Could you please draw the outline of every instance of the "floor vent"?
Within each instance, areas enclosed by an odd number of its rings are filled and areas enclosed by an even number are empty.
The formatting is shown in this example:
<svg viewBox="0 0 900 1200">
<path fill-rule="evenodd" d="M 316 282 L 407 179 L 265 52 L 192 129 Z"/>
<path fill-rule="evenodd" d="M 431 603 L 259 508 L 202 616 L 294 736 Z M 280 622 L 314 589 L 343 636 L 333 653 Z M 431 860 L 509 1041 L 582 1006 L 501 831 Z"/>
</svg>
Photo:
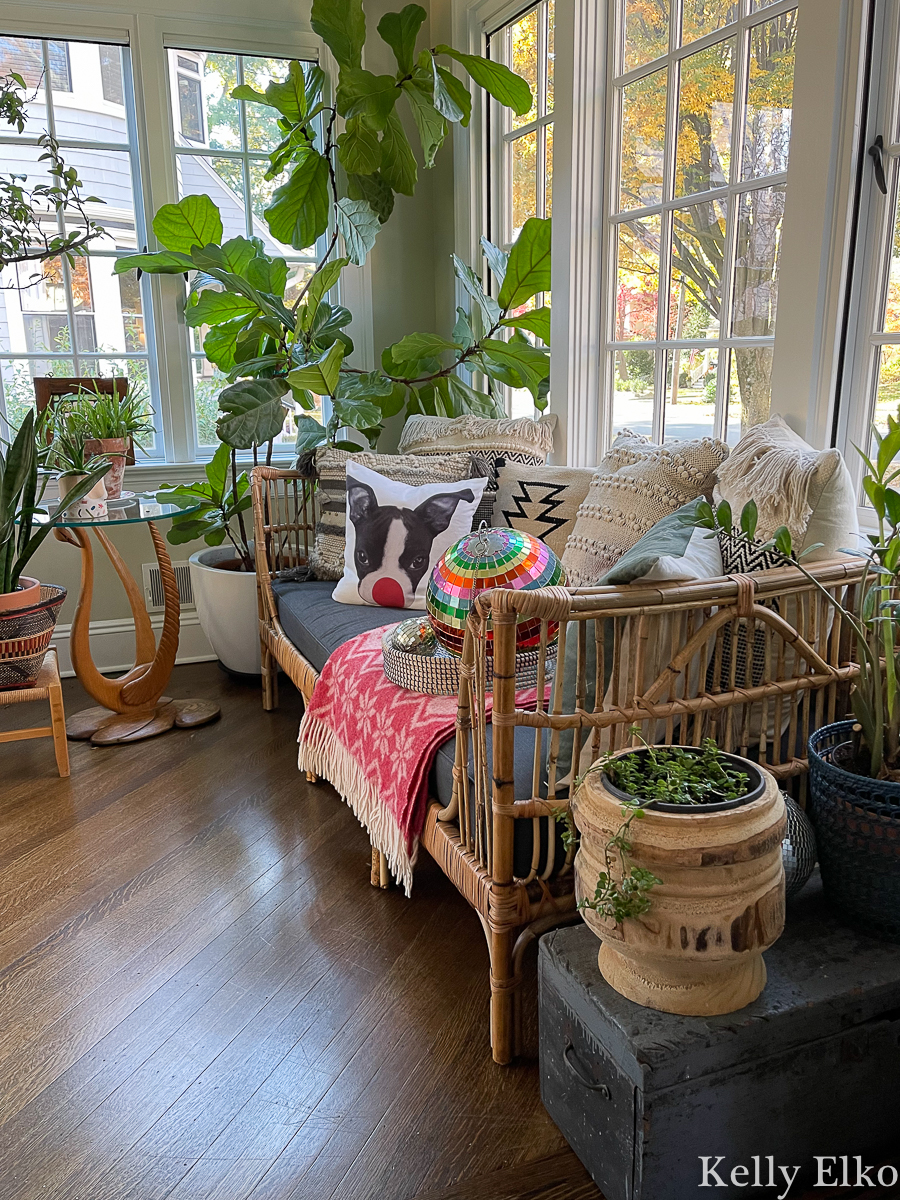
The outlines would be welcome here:
<svg viewBox="0 0 900 1200">
<path fill-rule="evenodd" d="M 148 612 L 162 611 L 164 607 L 164 594 L 162 578 L 158 564 L 142 564 L 144 593 Z M 178 588 L 181 609 L 195 606 L 195 602 L 192 589 L 189 565 L 187 561 L 173 562 Z"/>
</svg>

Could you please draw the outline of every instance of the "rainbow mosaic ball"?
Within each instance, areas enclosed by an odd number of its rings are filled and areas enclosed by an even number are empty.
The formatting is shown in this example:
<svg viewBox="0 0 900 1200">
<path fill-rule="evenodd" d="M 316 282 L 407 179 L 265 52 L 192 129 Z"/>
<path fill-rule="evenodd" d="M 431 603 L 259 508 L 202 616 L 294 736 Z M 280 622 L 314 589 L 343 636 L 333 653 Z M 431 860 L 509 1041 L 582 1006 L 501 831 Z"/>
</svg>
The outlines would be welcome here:
<svg viewBox="0 0 900 1200">
<path fill-rule="evenodd" d="M 462 652 L 466 621 L 475 597 L 481 592 L 493 588 L 531 589 L 566 583 L 563 569 L 555 553 L 543 542 L 527 533 L 509 528 L 482 528 L 463 537 L 444 554 L 434 569 L 426 591 L 426 605 L 435 634 L 444 647 L 457 655 Z M 520 616 L 517 631 L 517 649 L 522 650 L 537 646 L 540 641 L 540 619 Z M 558 625 L 554 623 L 549 626 L 551 641 L 557 637 Z M 488 653 L 492 653 L 492 630 L 487 631 Z"/>
</svg>

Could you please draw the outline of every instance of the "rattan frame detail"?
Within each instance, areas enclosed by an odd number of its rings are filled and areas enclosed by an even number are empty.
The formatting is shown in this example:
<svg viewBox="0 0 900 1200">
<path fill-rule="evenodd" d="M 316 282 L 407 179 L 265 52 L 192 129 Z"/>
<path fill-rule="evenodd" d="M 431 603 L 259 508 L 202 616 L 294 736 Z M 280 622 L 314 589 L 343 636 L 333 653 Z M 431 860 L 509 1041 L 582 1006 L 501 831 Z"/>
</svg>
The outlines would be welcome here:
<svg viewBox="0 0 900 1200">
<path fill-rule="evenodd" d="M 757 574 L 653 587 L 546 588 L 539 591 L 493 590 L 481 595 L 467 627 L 461 671 L 453 797 L 448 807 L 430 803 L 421 842 L 480 917 L 490 952 L 491 1048 L 496 1062 L 510 1063 L 520 1044 L 518 995 L 524 951 L 541 932 L 576 918 L 571 848 L 562 864 L 554 862 L 554 821 L 565 819 L 569 802 L 556 780 L 561 732 L 574 730 L 573 762 L 589 737 L 592 757 L 634 743 L 630 728 L 636 724 L 648 740 L 694 744 L 711 735 L 726 750 L 743 753 L 758 745 L 759 761 L 802 796 L 808 763 L 794 751 L 813 729 L 839 718 L 846 711 L 849 686 L 857 672 L 849 629 L 818 589 L 793 567 Z M 296 472 L 256 466 L 251 476 L 263 669 L 263 705 L 269 710 L 277 704 L 276 670 L 280 666 L 308 701 L 318 674 L 289 641 L 279 622 L 271 581 L 280 571 L 305 565 L 315 526 L 315 486 Z M 515 635 L 517 616 L 539 617 L 542 622 L 536 708 L 516 708 Z M 808 568 L 822 588 L 846 601 L 863 573 L 857 560 L 843 557 Z M 515 727 L 534 729 L 532 796 L 516 797 L 513 779 Z M 535 822 L 534 853 L 529 876 L 517 879 L 512 868 L 516 820 Z M 575 706 L 567 713 L 562 706 L 567 641 L 575 640 Z M 493 716 L 486 718 L 488 621 L 493 629 Z M 561 622 L 556 663 L 547 661 L 550 622 Z M 372 881 L 378 887 L 388 883 L 383 857 L 374 851 Z M 546 860 L 541 866 L 538 821 L 551 821 Z M 587 679 L 588 638 L 593 637 L 596 663 L 593 682 Z M 742 636 L 746 651 L 743 677 L 739 679 L 736 648 Z M 607 685 L 605 633 L 612 633 L 612 661 Z M 493 769 L 488 770 L 488 738 L 492 739 Z M 545 766 L 542 739 L 550 741 Z"/>
</svg>

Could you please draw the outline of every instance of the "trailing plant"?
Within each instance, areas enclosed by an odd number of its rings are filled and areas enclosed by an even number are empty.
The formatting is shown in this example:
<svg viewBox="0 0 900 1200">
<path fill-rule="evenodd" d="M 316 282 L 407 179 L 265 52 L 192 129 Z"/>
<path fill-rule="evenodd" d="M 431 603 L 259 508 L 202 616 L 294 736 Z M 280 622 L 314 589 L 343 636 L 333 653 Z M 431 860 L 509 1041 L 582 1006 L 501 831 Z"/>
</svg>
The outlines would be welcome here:
<svg viewBox="0 0 900 1200">
<path fill-rule="evenodd" d="M 644 753 L 609 758 L 603 768 L 610 781 L 618 788 L 648 803 L 660 801 L 669 804 L 699 806 L 738 799 L 747 792 L 749 781 L 747 774 L 732 767 L 728 759 L 712 739 L 706 738 L 698 754 L 680 746 L 653 747 L 644 741 Z"/>
<path fill-rule="evenodd" d="M 582 910 L 588 908 L 619 925 L 627 918 L 637 918 L 650 910 L 652 903 L 649 893 L 661 880 L 646 868 L 637 866 L 628 859 L 633 847 L 628 834 L 633 821 L 644 819 L 644 802 L 622 803 L 623 823 L 604 846 L 604 869 L 599 873 L 593 896 L 580 900 L 577 907 Z"/>
<path fill-rule="evenodd" d="M 405 104 L 417 130 L 423 168 L 429 169 L 452 124 L 469 125 L 472 92 L 449 68 L 458 63 L 476 85 L 521 116 L 529 112 L 533 98 L 528 83 L 501 64 L 442 45 L 417 47 L 426 11 L 415 3 L 381 17 L 376 30 L 395 55 L 396 73 L 377 76 L 361 67 L 367 32 L 362 0 L 314 0 L 310 20 L 339 65 L 334 100 L 325 98 L 325 73 L 317 66 L 290 62 L 287 77 L 258 92 L 245 84 L 232 90 L 233 98 L 267 106 L 276 112 L 282 140 L 271 153 L 267 179 L 283 178 L 263 216 L 274 240 L 304 251 L 327 235 L 326 249 L 304 285 L 291 288 L 286 260 L 266 253 L 261 239 L 237 237 L 224 242 L 221 215 L 208 196 L 190 196 L 158 210 L 152 226 L 163 251 L 121 256 L 115 270 L 184 275 L 191 280 L 185 310 L 188 326 L 205 329 L 203 352 L 230 383 L 220 394 L 217 436 L 234 451 L 250 450 L 255 463 L 263 446 L 267 463 L 289 407 L 296 413 L 298 455 L 325 442 L 357 449 L 340 431 L 353 430 L 374 447 L 387 419 L 402 413 L 504 415 L 496 399 L 497 384 L 530 390 L 538 409 L 546 407 L 549 383 L 550 308 L 526 308 L 536 296 L 550 289 L 550 220 L 529 219 L 508 254 L 482 238 L 482 248 L 497 288 L 496 298 L 487 292 L 477 271 L 454 256 L 454 271 L 469 304 L 459 307 L 452 334 L 412 333 L 382 351 L 375 370 L 349 366 L 351 312 L 330 300 L 347 265 L 362 265 L 393 210 L 395 195 L 414 195 L 420 169 L 398 110 Z M 315 417 L 319 397 L 327 400 L 331 412 L 326 426 Z M 230 488 L 237 493 L 239 476 L 233 453 Z"/>
<path fill-rule="evenodd" d="M 40 264 L 62 257 L 71 264 L 73 257 L 84 254 L 89 243 L 103 234 L 103 228 L 88 217 L 86 207 L 90 203 L 103 203 L 98 197 L 82 195 L 82 183 L 75 168 L 66 166 L 57 142 L 48 131 L 38 135 L 37 144 L 41 152 L 37 161 L 44 164 L 51 181 L 28 187 L 27 175 L 11 174 L 0 176 L 0 268 L 28 263 Z M 27 121 L 27 85 L 20 73 L 10 72 L 0 77 L 0 119 L 23 134 Z M 23 282 L 6 286 L 26 288 L 42 276 L 36 270 Z M 64 233 L 58 232 L 58 223 L 47 221 L 48 212 L 63 216 Z"/>
<path fill-rule="evenodd" d="M 808 579 L 849 626 L 856 640 L 859 673 L 851 692 L 852 709 L 861 732 L 862 748 L 857 765 L 874 778 L 900 781 L 900 487 L 900 409 L 896 418 L 888 416 L 886 433 L 872 425 L 873 451 L 869 456 L 857 446 L 866 468 L 862 485 L 877 517 L 877 531 L 866 535 L 868 545 L 864 553 L 851 546 L 842 551 L 864 560 L 862 581 L 851 591 L 851 604 L 843 604 L 804 567 L 802 558 L 821 547 L 816 543 L 795 554 L 790 530 L 779 527 L 765 544 L 787 565 L 795 567 Z M 695 524 L 711 529 L 710 537 L 730 519 L 730 512 L 699 504 Z M 742 512 L 739 536 L 752 541 L 756 530 L 756 506 L 751 500 Z"/>
<path fill-rule="evenodd" d="M 86 439 L 130 439 L 141 449 L 146 449 L 140 439 L 153 434 L 152 411 L 148 389 L 144 383 L 129 381 L 125 396 L 100 391 L 97 386 L 79 389 L 74 402 L 69 402 L 69 409 L 75 422 L 81 425 Z"/>
<path fill-rule="evenodd" d="M 39 473 L 38 468 L 42 447 L 36 437 L 35 415 L 32 409 L 26 415 L 12 443 L 0 443 L 0 594 L 17 591 L 21 574 L 46 537 L 62 518 L 61 510 L 49 517 L 38 505 Z M 66 503 L 72 505 L 82 500 L 109 468 L 105 459 L 103 465 L 89 470 L 86 478 L 69 493 Z M 36 519 L 42 516 L 46 518 L 42 523 Z"/>
</svg>

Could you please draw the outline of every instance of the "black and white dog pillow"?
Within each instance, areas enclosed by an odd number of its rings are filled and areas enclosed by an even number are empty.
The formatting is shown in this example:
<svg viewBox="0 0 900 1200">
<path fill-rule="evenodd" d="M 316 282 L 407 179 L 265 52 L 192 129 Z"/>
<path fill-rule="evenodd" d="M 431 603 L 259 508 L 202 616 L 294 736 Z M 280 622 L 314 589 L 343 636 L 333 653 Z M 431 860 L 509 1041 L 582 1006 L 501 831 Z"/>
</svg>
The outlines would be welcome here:
<svg viewBox="0 0 900 1200">
<path fill-rule="evenodd" d="M 444 552 L 471 529 L 473 518 L 487 481 L 482 478 L 412 487 L 389 479 L 357 463 L 347 463 L 346 547 L 344 573 L 332 596 L 341 603 L 371 605 L 401 609 L 423 609 L 428 578 Z"/>
</svg>

